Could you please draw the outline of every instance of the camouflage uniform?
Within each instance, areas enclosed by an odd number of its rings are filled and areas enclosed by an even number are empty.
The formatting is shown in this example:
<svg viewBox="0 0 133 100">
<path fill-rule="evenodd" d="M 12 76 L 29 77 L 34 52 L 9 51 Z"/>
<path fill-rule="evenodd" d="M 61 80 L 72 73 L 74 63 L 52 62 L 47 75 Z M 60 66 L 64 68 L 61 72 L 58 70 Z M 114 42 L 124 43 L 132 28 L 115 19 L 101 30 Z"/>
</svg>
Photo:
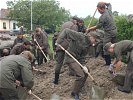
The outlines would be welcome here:
<svg viewBox="0 0 133 100">
<path fill-rule="evenodd" d="M 114 50 L 114 54 L 116 58 L 116 61 L 121 61 L 122 59 L 122 55 L 124 54 L 128 54 L 128 61 L 127 59 L 128 62 L 126 72 L 124 85 L 124 89 L 130 91 L 131 91 L 131 87 L 133 78 L 133 41 L 129 40 L 124 40 L 122 41 L 121 41 L 117 43 L 115 43 Z"/>
<path fill-rule="evenodd" d="M 60 36 L 57 41 L 58 44 L 61 44 L 62 43 L 62 39 L 66 39 L 70 40 L 70 43 L 67 50 L 82 64 L 84 65 L 85 63 L 85 57 L 87 53 L 88 49 L 89 48 L 91 44 L 89 38 L 85 35 L 83 33 L 74 31 L 69 29 L 65 29 L 60 35 Z M 75 73 L 77 77 L 77 79 L 75 81 L 74 85 L 73 92 L 77 94 L 79 93 L 82 87 L 83 87 L 88 75 L 84 73 L 79 64 L 76 64 L 78 63 L 74 61 L 71 57 L 66 54 L 64 60 L 63 64 L 64 62 L 64 64 L 68 64 L 68 65 Z"/>
<path fill-rule="evenodd" d="M 116 36 L 117 30 L 113 17 L 111 4 L 109 4 L 111 3 L 107 4 L 107 8 L 106 8 L 104 13 L 100 16 L 99 21 L 96 26 L 98 28 L 99 28 L 103 27 L 105 34 L 103 40 L 103 46 L 105 46 L 105 44 L 109 42 L 114 43 L 116 42 Z M 105 51 L 104 50 L 105 60 L 107 65 L 110 65 L 111 63 L 111 58 L 107 52 Z"/>
<path fill-rule="evenodd" d="M 8 56 L 1 60 L 0 65 L 0 80 L 1 78 L 0 85 L 0 94 L 2 94 L 2 96 L 3 96 L 5 100 L 25 100 L 27 95 L 27 93 L 25 89 L 21 87 L 22 86 L 28 88 L 26 89 L 31 89 L 33 86 L 33 75 L 31 69 L 31 64 L 27 58 L 22 54 L 18 55 L 12 55 Z M 20 87 L 17 87 L 15 83 L 16 79 L 17 80 L 21 82 L 21 85 Z"/>
</svg>

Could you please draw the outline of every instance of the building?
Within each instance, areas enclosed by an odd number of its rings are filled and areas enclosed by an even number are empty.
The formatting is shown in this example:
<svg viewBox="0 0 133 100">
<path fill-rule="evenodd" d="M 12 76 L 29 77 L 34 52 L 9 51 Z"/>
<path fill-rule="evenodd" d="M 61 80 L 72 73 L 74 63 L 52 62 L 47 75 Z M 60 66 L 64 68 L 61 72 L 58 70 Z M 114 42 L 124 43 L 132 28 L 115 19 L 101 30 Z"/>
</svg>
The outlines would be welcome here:
<svg viewBox="0 0 133 100">
<path fill-rule="evenodd" d="M 7 17 L 10 10 L 8 9 L 1 9 L 0 12 L 0 33 L 8 33 L 12 30 L 19 30 L 18 26 L 17 25 L 17 21 L 10 19 Z"/>
</svg>

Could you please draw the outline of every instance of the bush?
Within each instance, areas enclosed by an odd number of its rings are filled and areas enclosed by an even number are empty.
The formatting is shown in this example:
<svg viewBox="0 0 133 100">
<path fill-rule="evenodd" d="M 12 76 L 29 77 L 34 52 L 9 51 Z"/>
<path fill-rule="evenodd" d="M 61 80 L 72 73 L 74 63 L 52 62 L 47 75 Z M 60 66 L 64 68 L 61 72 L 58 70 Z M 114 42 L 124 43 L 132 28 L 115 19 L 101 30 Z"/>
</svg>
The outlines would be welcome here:
<svg viewBox="0 0 133 100">
<path fill-rule="evenodd" d="M 118 31 L 117 35 L 118 41 L 125 40 L 133 40 L 133 22 L 130 22 L 128 21 L 126 16 L 122 15 L 123 16 L 116 16 L 115 19 Z"/>
</svg>

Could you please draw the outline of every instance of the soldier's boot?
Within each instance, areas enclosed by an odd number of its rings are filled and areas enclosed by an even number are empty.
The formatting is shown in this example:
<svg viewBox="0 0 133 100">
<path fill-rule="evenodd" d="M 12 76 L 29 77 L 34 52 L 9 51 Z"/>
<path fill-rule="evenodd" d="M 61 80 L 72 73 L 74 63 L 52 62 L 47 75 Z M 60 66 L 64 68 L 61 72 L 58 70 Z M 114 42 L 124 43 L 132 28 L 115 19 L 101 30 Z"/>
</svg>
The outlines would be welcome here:
<svg viewBox="0 0 133 100">
<path fill-rule="evenodd" d="M 79 98 L 79 94 L 72 92 L 71 94 L 72 98 L 73 96 L 75 100 L 81 100 Z"/>
<path fill-rule="evenodd" d="M 59 77 L 59 73 L 55 73 L 55 77 L 53 82 L 54 84 L 58 84 Z"/>
<path fill-rule="evenodd" d="M 106 65 L 110 65 L 111 63 L 111 59 L 110 55 L 104 55 L 104 60 L 105 58 Z"/>
</svg>

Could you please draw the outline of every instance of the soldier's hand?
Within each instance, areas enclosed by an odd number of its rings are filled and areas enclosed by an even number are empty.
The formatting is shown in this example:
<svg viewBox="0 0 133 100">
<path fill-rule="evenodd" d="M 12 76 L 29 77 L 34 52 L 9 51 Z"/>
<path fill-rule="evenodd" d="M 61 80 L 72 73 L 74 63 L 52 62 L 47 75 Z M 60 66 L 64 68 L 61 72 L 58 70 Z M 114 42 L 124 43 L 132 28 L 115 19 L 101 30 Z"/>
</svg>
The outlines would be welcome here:
<svg viewBox="0 0 133 100">
<path fill-rule="evenodd" d="M 28 94 L 31 95 L 32 91 L 30 90 L 29 89 Z"/>
<path fill-rule="evenodd" d="M 90 29 L 88 27 L 86 30 L 86 33 L 89 33 L 90 31 Z"/>
<path fill-rule="evenodd" d="M 83 70 L 87 75 L 88 71 L 88 70 L 86 66 L 83 66 Z"/>
<path fill-rule="evenodd" d="M 21 82 L 17 80 L 15 82 L 16 86 L 20 86 L 21 84 Z"/>
<path fill-rule="evenodd" d="M 36 39 L 33 40 L 36 41 Z"/>
<path fill-rule="evenodd" d="M 42 50 L 42 47 L 39 47 L 40 50 Z"/>
</svg>

